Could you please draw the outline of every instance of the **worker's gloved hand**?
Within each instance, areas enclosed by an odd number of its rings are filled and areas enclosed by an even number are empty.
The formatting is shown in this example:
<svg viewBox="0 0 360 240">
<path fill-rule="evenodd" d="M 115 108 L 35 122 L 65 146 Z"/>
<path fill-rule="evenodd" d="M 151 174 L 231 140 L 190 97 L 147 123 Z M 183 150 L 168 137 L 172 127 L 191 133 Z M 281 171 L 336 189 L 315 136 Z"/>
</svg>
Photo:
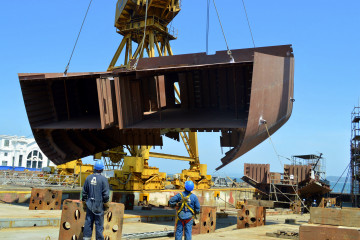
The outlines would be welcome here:
<svg viewBox="0 0 360 240">
<path fill-rule="evenodd" d="M 107 202 L 103 204 L 104 208 L 104 212 L 107 213 L 109 210 L 110 206 L 110 202 Z"/>
<path fill-rule="evenodd" d="M 195 214 L 195 216 L 193 220 L 193 224 L 194 226 L 199 224 L 199 220 Z"/>
<path fill-rule="evenodd" d="M 83 209 L 86 213 L 87 210 L 87 206 L 85 201 L 81 202 L 83 203 Z"/>
</svg>

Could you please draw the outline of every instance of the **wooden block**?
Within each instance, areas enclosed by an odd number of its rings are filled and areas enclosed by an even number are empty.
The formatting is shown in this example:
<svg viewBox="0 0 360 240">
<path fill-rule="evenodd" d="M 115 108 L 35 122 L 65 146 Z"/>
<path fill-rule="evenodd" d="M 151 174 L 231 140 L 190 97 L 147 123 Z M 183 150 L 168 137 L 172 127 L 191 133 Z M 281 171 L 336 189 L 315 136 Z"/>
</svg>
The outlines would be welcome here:
<svg viewBox="0 0 360 240">
<path fill-rule="evenodd" d="M 309 223 L 318 224 L 330 225 L 339 226 L 356 227 L 360 227 L 360 212 L 356 209 L 351 209 L 349 208 L 345 209 L 323 208 L 319 208 L 314 207 L 310 208 L 310 219 Z"/>
<path fill-rule="evenodd" d="M 299 235 L 299 240 L 354 240 L 359 240 L 360 238 L 360 229 L 358 228 L 346 227 L 339 226 L 321 225 L 309 224 L 305 224 L 300 226 Z"/>
<path fill-rule="evenodd" d="M 248 205 L 256 206 L 260 206 L 268 208 L 274 208 L 274 201 L 264 200 L 247 199 L 245 203 Z"/>
</svg>

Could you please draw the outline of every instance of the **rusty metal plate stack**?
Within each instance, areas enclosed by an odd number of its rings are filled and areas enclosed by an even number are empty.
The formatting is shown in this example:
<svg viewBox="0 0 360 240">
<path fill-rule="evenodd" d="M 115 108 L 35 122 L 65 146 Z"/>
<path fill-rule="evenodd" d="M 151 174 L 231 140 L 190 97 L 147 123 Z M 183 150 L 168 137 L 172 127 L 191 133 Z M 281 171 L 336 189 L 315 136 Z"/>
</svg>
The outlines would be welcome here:
<svg viewBox="0 0 360 240">
<path fill-rule="evenodd" d="M 238 211 L 237 220 L 237 228 L 239 229 L 255 227 L 261 226 L 265 225 L 266 219 L 266 209 L 263 207 L 254 206 L 250 205 L 245 205 L 242 209 Z"/>
<path fill-rule="evenodd" d="M 61 208 L 62 195 L 62 191 L 60 190 L 44 189 L 32 188 L 31 197 L 30 199 L 29 210 L 60 210 Z"/>
<path fill-rule="evenodd" d="M 83 232 L 85 221 L 86 214 L 83 209 L 82 201 L 78 200 L 68 200 L 68 199 L 64 201 L 60 225 L 59 239 L 65 240 L 69 239 L 70 240 L 76 239 L 79 240 L 83 238 Z M 121 239 L 122 235 L 123 220 L 124 214 L 124 205 L 117 203 L 110 203 L 110 207 L 108 212 L 104 217 L 104 233 L 103 231 L 104 238 L 109 240 L 116 239 Z M 95 239 L 95 228 L 94 230 L 92 239 Z"/>
</svg>

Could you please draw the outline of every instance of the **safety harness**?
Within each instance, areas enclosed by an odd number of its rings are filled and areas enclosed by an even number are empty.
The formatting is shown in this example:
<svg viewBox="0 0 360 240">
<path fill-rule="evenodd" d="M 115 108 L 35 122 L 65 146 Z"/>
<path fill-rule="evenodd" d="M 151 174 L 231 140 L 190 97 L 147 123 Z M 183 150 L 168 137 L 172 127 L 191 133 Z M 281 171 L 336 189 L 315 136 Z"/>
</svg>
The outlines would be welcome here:
<svg viewBox="0 0 360 240">
<path fill-rule="evenodd" d="M 180 191 L 181 201 L 181 205 L 178 211 L 177 210 L 178 221 L 180 221 L 182 223 L 183 227 L 194 218 L 195 218 L 195 211 L 189 206 L 188 201 L 192 193 L 189 193 L 185 198 L 181 192 Z M 184 220 L 180 219 L 179 216 L 180 212 L 185 208 L 185 209 L 189 209 L 192 212 L 193 216 L 192 218 Z"/>
</svg>

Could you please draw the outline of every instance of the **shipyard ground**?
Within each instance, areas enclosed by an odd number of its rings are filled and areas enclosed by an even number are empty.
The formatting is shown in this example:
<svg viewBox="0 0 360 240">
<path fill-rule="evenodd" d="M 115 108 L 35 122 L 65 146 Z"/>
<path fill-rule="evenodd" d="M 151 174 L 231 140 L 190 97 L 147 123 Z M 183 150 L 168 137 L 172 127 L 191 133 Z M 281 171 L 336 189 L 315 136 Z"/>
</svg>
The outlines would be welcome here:
<svg viewBox="0 0 360 240">
<path fill-rule="evenodd" d="M 39 239 L 54 240 L 59 238 L 59 224 L 61 211 L 30 211 L 26 205 L 22 205 L 0 204 L 0 221 L 3 225 L 7 220 L 12 220 L 10 228 L 2 228 L 0 231 L 0 239 Z M 309 214 L 299 215 L 292 214 L 280 215 L 268 215 L 266 218 L 266 225 L 261 227 L 244 229 L 236 229 L 236 216 L 232 214 L 230 209 L 228 218 L 217 218 L 217 229 L 215 233 L 193 236 L 193 239 L 265 239 L 273 239 L 275 238 L 265 236 L 267 232 L 288 231 L 298 232 L 300 225 L 308 222 Z M 123 234 L 159 231 L 170 230 L 174 230 L 174 221 L 169 217 L 173 214 L 170 210 L 143 211 L 138 209 L 133 211 L 126 211 L 125 219 L 123 227 Z M 47 227 L 36 226 L 26 227 L 13 227 L 22 222 L 26 222 L 32 224 L 33 219 L 48 219 L 48 223 L 43 225 Z M 154 222 L 142 222 L 143 220 L 153 216 L 159 216 Z M 296 219 L 296 224 L 293 225 L 285 224 L 285 219 Z M 156 238 L 159 239 L 174 239 L 169 237 Z"/>
</svg>

